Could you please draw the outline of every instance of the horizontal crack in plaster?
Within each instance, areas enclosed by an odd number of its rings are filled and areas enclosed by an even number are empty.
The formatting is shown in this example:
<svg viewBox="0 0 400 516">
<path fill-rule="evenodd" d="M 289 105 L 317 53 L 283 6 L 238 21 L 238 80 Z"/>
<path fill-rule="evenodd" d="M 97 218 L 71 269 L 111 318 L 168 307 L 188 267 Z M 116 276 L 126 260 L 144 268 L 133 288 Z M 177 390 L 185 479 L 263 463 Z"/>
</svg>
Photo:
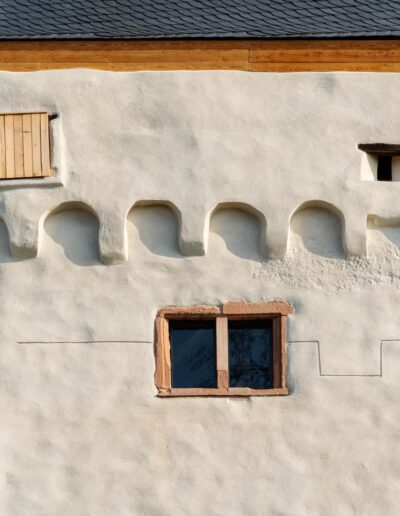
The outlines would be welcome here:
<svg viewBox="0 0 400 516">
<path fill-rule="evenodd" d="M 28 344 L 100 344 L 104 343 L 104 344 L 127 343 L 136 344 L 145 343 L 152 344 L 152 341 L 142 340 L 100 340 L 78 341 L 42 341 L 36 340 L 34 341 L 17 341 L 16 343 L 21 345 Z"/>
</svg>

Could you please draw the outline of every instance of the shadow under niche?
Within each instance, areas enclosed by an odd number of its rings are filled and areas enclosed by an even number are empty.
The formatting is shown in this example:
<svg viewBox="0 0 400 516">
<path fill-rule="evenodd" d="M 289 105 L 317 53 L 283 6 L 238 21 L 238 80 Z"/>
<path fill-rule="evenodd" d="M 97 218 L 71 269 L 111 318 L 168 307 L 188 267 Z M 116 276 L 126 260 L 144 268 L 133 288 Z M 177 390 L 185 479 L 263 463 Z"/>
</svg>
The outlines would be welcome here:
<svg viewBox="0 0 400 516">
<path fill-rule="evenodd" d="M 95 216 L 82 210 L 73 209 L 52 214 L 47 219 L 44 226 L 46 235 L 53 241 L 50 246 L 56 244 L 57 247 L 62 249 L 62 254 L 70 261 L 76 265 L 81 266 L 99 265 L 99 226 L 98 221 Z M 44 242 L 44 254 L 46 254 L 49 250 L 49 242 Z"/>
<path fill-rule="evenodd" d="M 0 263 L 7 263 L 21 260 L 12 257 L 10 247 L 9 236 L 6 224 L 0 219 Z"/>
<path fill-rule="evenodd" d="M 259 219 L 254 215 L 243 210 L 235 208 L 221 208 L 214 213 L 211 218 L 210 225 L 209 244 L 210 254 L 216 254 L 223 253 L 227 250 L 235 256 L 246 259 L 257 260 L 261 259 L 260 247 L 261 237 L 261 225 Z"/>
<path fill-rule="evenodd" d="M 313 254 L 328 258 L 345 258 L 342 240 L 342 226 L 341 221 L 337 215 L 326 208 L 316 207 L 305 207 L 296 212 L 293 216 L 290 223 L 289 250 L 305 250 Z"/>
<path fill-rule="evenodd" d="M 178 220 L 176 215 L 172 209 L 166 206 L 158 205 L 150 206 L 138 206 L 133 208 L 128 215 L 128 225 L 129 247 L 130 254 L 136 254 L 140 248 L 146 250 L 155 255 L 177 258 L 182 257 L 179 249 Z"/>
</svg>

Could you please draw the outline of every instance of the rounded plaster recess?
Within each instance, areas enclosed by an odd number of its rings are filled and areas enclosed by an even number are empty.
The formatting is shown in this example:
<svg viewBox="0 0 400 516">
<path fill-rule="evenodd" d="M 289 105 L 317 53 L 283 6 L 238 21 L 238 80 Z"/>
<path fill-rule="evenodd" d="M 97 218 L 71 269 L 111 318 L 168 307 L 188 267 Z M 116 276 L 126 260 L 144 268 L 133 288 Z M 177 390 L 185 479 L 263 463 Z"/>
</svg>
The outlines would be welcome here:
<svg viewBox="0 0 400 516">
<path fill-rule="evenodd" d="M 179 223 L 177 214 L 171 207 L 159 204 L 149 205 L 139 205 L 130 210 L 127 219 L 127 229 L 129 245 L 129 254 L 136 254 L 142 252 L 149 252 L 155 255 L 177 258 L 182 256 L 179 247 Z"/>
<path fill-rule="evenodd" d="M 249 208 L 227 204 L 218 206 L 213 212 L 210 217 L 208 249 L 210 254 L 222 255 L 228 251 L 240 258 L 258 260 L 262 258 L 265 245 L 265 222 L 258 216 Z"/>
<path fill-rule="evenodd" d="M 339 217 L 339 215 L 326 207 L 315 205 L 306 205 L 295 212 L 291 219 L 290 225 L 289 244 L 290 252 L 302 250 L 317 255 L 329 258 L 345 258 L 343 246 L 342 229 L 342 222 Z"/>
<path fill-rule="evenodd" d="M 47 216 L 44 225 L 43 249 L 41 249 L 41 254 L 51 256 L 65 256 L 66 259 L 78 266 L 91 266 L 99 264 L 99 221 L 92 211 L 80 204 L 71 203 L 73 204 L 62 205 Z"/>
</svg>

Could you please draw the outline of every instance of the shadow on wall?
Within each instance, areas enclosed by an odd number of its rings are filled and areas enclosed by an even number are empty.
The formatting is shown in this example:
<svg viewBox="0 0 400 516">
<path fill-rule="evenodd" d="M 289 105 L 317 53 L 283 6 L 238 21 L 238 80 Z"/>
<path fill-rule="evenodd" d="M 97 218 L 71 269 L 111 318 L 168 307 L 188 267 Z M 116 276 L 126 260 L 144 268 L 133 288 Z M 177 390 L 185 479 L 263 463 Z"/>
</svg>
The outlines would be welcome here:
<svg viewBox="0 0 400 516">
<path fill-rule="evenodd" d="M 129 254 L 136 254 L 142 250 L 146 250 L 155 255 L 177 258 L 183 257 L 179 250 L 178 237 L 178 221 L 177 216 L 171 208 L 161 205 L 152 205 L 150 206 L 136 206 L 129 212 L 128 217 Z"/>
<path fill-rule="evenodd" d="M 239 257 L 258 261 L 262 259 L 260 251 L 261 235 L 261 227 L 260 220 L 254 215 L 238 208 L 221 208 L 212 214 L 210 223 L 209 244 L 208 244 L 210 255 L 216 255 L 226 253 L 226 250 Z"/>
<path fill-rule="evenodd" d="M 313 206 L 307 206 L 299 209 L 293 216 L 290 223 L 289 244 L 289 250 L 305 250 L 315 255 L 330 258 L 345 258 L 342 240 L 342 224 L 339 216 L 328 209 L 323 207 Z"/>
<path fill-rule="evenodd" d="M 7 263 L 11 262 L 20 261 L 20 260 L 12 257 L 10 249 L 10 245 L 8 232 L 6 224 L 0 219 L 0 263 Z"/>
<path fill-rule="evenodd" d="M 45 238 L 49 237 L 53 242 L 48 241 L 44 243 L 44 254 L 48 254 L 51 247 L 53 253 L 59 255 L 63 254 L 67 259 L 76 265 L 81 266 L 89 266 L 99 264 L 99 246 L 98 242 L 99 234 L 99 224 L 97 218 L 92 214 L 80 209 L 71 208 L 64 211 L 58 211 L 49 215 L 45 222 Z"/>
</svg>

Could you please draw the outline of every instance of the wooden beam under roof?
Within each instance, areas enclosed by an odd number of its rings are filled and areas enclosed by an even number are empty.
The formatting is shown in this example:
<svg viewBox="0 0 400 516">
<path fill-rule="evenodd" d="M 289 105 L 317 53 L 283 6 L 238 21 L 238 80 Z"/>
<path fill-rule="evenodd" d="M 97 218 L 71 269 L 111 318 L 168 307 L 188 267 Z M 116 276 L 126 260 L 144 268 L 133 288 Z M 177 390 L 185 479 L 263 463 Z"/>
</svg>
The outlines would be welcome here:
<svg viewBox="0 0 400 516">
<path fill-rule="evenodd" d="M 118 71 L 170 70 L 240 70 L 266 72 L 333 71 L 400 72 L 400 39 L 380 40 L 341 40 L 181 40 L 177 41 L 165 40 L 139 41 L 61 41 L 0 41 L 0 70 L 15 71 L 29 71 L 55 69 L 84 68 Z"/>
</svg>

